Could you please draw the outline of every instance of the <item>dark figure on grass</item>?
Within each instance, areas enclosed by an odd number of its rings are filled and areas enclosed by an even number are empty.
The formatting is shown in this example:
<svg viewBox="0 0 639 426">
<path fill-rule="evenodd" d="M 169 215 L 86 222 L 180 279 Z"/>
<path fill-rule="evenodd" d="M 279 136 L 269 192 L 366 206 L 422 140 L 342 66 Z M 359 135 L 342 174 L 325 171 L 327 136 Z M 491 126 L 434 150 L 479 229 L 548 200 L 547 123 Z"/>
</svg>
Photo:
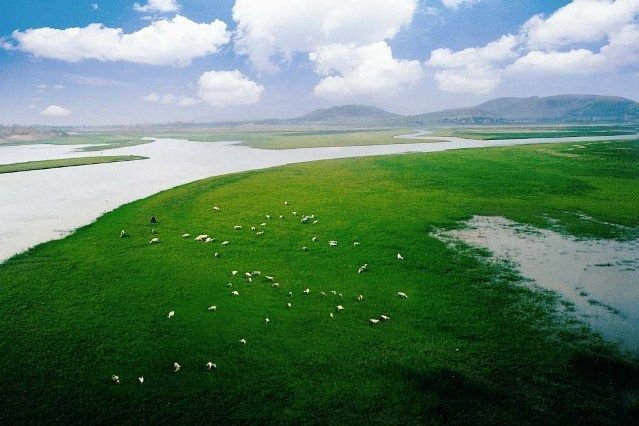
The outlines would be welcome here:
<svg viewBox="0 0 639 426">
<path fill-rule="evenodd" d="M 156 224 L 157 222 L 156 218 L 154 217 L 156 216 L 152 216 L 150 221 L 151 221 L 152 224 Z"/>
</svg>

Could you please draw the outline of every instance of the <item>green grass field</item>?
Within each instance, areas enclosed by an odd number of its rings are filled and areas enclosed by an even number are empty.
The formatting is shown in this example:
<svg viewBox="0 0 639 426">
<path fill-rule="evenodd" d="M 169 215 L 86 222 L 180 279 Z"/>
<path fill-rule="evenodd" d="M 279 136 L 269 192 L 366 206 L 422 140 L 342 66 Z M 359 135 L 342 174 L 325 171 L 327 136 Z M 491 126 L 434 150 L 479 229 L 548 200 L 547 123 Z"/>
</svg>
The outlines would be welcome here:
<svg viewBox="0 0 639 426">
<path fill-rule="evenodd" d="M 98 164 L 116 162 L 140 160 L 147 159 L 147 157 L 137 156 L 105 156 L 101 157 L 84 157 L 49 160 L 25 162 L 2 165 L 0 165 L 0 174 L 20 172 L 36 170 L 77 166 Z"/>
<path fill-rule="evenodd" d="M 606 136 L 633 135 L 638 133 L 639 129 L 636 124 L 622 125 L 616 124 L 614 125 L 577 125 L 555 126 L 493 126 L 471 127 L 461 127 L 439 128 L 434 131 L 433 135 L 440 136 L 452 136 L 471 139 L 488 140 L 517 139 L 546 138 L 578 137 L 591 136 Z"/>
<path fill-rule="evenodd" d="M 578 324 L 556 312 L 554 296 L 518 285 L 516 272 L 487 263 L 468 252 L 457 252 L 428 234 L 433 228 L 451 228 L 473 215 L 499 215 L 536 226 L 550 227 L 547 217 L 556 218 L 567 233 L 584 237 L 635 238 L 637 233 L 602 223 L 609 222 L 639 229 L 639 141 L 590 144 L 578 149 L 571 145 L 513 147 L 316 162 L 200 180 L 121 207 L 62 240 L 45 243 L 0 265 L 0 422 L 5 423 L 145 423 L 428 424 L 432 423 L 549 424 L 633 424 L 639 415 L 637 361 L 626 359 Z M 300 214 L 316 214 L 319 224 L 300 224 Z M 192 240 L 198 234 L 214 235 L 216 242 L 205 244 Z M 390 321 L 371 326 L 367 319 L 388 314 Z M 602 222 L 584 221 L 569 212 L 582 212 Z M 263 274 L 249 283 L 243 273 L 256 270 Z M 264 276 L 272 274 L 282 287 L 274 289 Z M 208 360 L 218 365 L 213 373 L 204 369 Z M 357 268 L 366 262 L 370 270 L 358 275 Z M 251 225 L 265 231 L 260 237 L 250 230 Z M 111 383 L 113 374 L 120 375 L 121 385 Z M 339 240 L 338 247 L 329 247 L 328 240 Z M 408 299 L 397 298 L 398 290 L 407 293 Z M 156 225 L 149 224 L 151 214 L 159 219 Z M 173 373 L 174 361 L 183 368 Z"/>
<path fill-rule="evenodd" d="M 149 143 L 149 141 L 141 139 L 142 136 L 126 135 L 108 132 L 102 133 L 82 133 L 60 136 L 51 136 L 40 139 L 24 141 L 5 142 L 2 144 L 6 146 L 19 145 L 47 144 L 60 145 L 93 145 L 84 147 L 78 148 L 79 151 L 93 152 L 139 145 Z"/>
</svg>

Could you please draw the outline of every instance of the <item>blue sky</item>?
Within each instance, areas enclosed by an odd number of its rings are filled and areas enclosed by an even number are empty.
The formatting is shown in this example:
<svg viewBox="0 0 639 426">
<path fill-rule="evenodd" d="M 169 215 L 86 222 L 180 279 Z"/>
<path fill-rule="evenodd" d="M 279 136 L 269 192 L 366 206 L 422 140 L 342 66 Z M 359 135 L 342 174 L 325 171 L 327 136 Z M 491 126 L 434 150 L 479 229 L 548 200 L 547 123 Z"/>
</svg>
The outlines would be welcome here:
<svg viewBox="0 0 639 426">
<path fill-rule="evenodd" d="M 88 124 L 149 123 L 172 121 L 202 121 L 296 116 L 316 108 L 346 103 L 366 103 L 407 114 L 475 104 L 494 97 L 586 93 L 617 95 L 639 100 L 639 0 L 526 1 L 522 0 L 329 0 L 320 3 L 308 0 L 149 0 L 98 0 L 0 0 L 0 39 L 0 123 Z M 72 33 L 71 28 L 81 28 L 80 35 Z"/>
</svg>

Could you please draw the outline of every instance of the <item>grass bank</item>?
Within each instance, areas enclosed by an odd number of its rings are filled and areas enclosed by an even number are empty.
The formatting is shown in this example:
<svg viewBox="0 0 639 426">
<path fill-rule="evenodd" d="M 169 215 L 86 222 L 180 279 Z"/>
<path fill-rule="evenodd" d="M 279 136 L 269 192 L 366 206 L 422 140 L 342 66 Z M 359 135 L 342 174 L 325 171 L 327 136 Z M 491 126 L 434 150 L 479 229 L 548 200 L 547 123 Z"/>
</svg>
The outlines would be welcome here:
<svg viewBox="0 0 639 426">
<path fill-rule="evenodd" d="M 526 424 L 633 423 L 639 412 L 637 364 L 625 359 L 578 324 L 567 324 L 556 313 L 554 296 L 518 286 L 516 274 L 454 250 L 428 235 L 433 227 L 452 227 L 473 215 L 496 215 L 541 227 L 560 225 L 569 233 L 579 236 L 629 238 L 625 231 L 603 222 L 639 226 L 639 141 L 585 145 L 528 146 L 326 161 L 212 178 L 169 190 L 119 208 L 62 240 L 45 243 L 0 265 L 0 419 L 5 423 L 50 421 L 58 423 L 209 423 L 218 422 L 356 424 L 477 423 Z M 301 214 L 316 214 L 318 224 L 300 224 Z M 217 239 L 210 244 L 194 242 L 197 234 L 209 234 Z M 392 318 L 373 327 L 368 320 L 383 314 Z M 248 282 L 243 272 L 256 270 L 263 274 Z M 599 221 L 586 221 L 571 212 L 581 212 Z M 217 370 L 207 373 L 205 363 L 216 362 Z M 272 275 L 281 287 L 275 288 L 264 276 Z M 110 382 L 113 374 L 120 375 L 121 385 Z M 359 275 L 357 268 L 366 263 L 369 269 Z M 152 214 L 160 221 L 153 226 L 148 221 Z M 397 298 L 398 290 L 407 293 L 408 299 Z M 338 247 L 329 247 L 328 240 L 338 240 Z M 175 361 L 183 368 L 172 372 Z M 123 228 L 129 237 L 118 237 Z"/>
<path fill-rule="evenodd" d="M 20 172 L 36 170 L 58 168 L 107 163 L 147 159 L 147 157 L 130 155 L 132 156 L 112 156 L 90 157 L 84 157 L 60 159 L 36 161 L 0 165 L 0 174 Z"/>
<path fill-rule="evenodd" d="M 637 124 L 625 125 L 616 124 L 612 125 L 594 125 L 536 126 L 495 126 L 439 128 L 434 131 L 433 136 L 451 136 L 470 139 L 489 140 L 516 139 L 547 138 L 582 137 L 593 136 L 607 136 L 630 135 L 637 134 L 639 130 Z"/>
</svg>

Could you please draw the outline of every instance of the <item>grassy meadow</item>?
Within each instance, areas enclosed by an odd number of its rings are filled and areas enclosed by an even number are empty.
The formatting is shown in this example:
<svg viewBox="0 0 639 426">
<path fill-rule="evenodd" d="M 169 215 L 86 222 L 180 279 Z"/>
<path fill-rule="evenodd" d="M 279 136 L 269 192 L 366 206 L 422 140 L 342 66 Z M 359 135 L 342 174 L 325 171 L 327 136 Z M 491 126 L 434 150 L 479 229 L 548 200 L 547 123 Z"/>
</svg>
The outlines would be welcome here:
<svg viewBox="0 0 639 426">
<path fill-rule="evenodd" d="M 87 165 L 99 164 L 115 162 L 128 161 L 147 159 L 147 157 L 137 156 L 103 156 L 101 157 L 86 157 L 59 159 L 51 160 L 33 161 L 0 165 L 0 174 L 20 172 L 44 169 L 68 167 Z"/>
<path fill-rule="evenodd" d="M 18 141 L 6 141 L 1 144 L 6 146 L 19 145 L 47 144 L 60 145 L 90 145 L 78 148 L 78 151 L 94 152 L 139 145 L 148 143 L 149 141 L 141 139 L 141 136 L 120 134 L 111 132 L 106 132 L 102 133 L 77 133 L 65 135 L 60 135 L 48 136 L 32 140 Z"/>
<path fill-rule="evenodd" d="M 600 125 L 586 125 L 544 126 L 540 125 L 534 126 L 501 126 L 457 127 L 437 128 L 432 135 L 441 136 L 451 136 L 463 138 L 485 140 L 519 139 L 546 138 L 581 137 L 590 136 L 606 136 L 633 135 L 638 133 L 639 129 L 636 124 L 620 125 L 621 124 L 607 125 L 604 124 Z"/>
<path fill-rule="evenodd" d="M 558 312 L 556 296 L 518 285 L 515 271 L 485 262 L 475 251 L 458 252 L 428 234 L 435 228 L 451 228 L 473 215 L 497 215 L 541 227 L 551 227 L 550 216 L 568 233 L 584 237 L 635 238 L 636 232 L 602 223 L 609 222 L 639 230 L 639 140 L 626 142 L 509 147 L 315 162 L 205 179 L 120 207 L 62 240 L 45 243 L 0 265 L 0 423 L 161 423 L 412 424 L 450 423 L 533 424 L 633 423 L 639 416 L 639 368 L 636 360 L 625 358 L 574 320 Z M 209 244 L 193 241 L 198 234 L 208 234 L 217 240 Z M 318 224 L 300 224 L 302 214 L 315 214 Z M 392 318 L 373 326 L 368 321 L 383 314 Z M 249 283 L 243 273 L 257 270 L 262 272 Z M 584 213 L 600 221 L 585 221 L 573 212 Z M 271 274 L 281 287 L 273 288 L 266 276 Z M 208 361 L 218 364 L 214 372 L 204 368 Z M 366 262 L 368 270 L 361 274 L 356 270 Z M 180 372 L 172 372 L 175 361 L 181 365 Z M 338 247 L 329 247 L 328 240 L 338 240 Z M 119 386 L 110 376 L 119 375 Z M 156 236 L 160 244 L 148 244 Z"/>
</svg>

